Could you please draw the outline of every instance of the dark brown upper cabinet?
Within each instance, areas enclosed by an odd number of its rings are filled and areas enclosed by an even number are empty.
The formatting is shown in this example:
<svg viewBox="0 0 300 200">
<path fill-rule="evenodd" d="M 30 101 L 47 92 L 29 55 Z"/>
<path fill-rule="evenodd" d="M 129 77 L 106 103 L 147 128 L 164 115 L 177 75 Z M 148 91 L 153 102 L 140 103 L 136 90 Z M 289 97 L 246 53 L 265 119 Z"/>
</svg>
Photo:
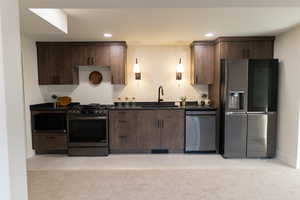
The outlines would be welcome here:
<svg viewBox="0 0 300 200">
<path fill-rule="evenodd" d="M 249 54 L 249 58 L 256 59 L 268 59 L 273 58 L 274 54 L 274 39 L 270 38 L 269 40 L 251 41 L 249 43 L 249 47 L 250 51 Z"/>
<path fill-rule="evenodd" d="M 78 78 L 78 69 L 74 68 L 76 62 L 76 58 L 75 54 L 76 50 L 72 47 L 68 46 L 56 46 L 51 45 L 47 46 L 37 46 L 38 62 L 38 70 L 39 84 L 43 85 L 48 84 L 78 84 L 79 79 Z"/>
<path fill-rule="evenodd" d="M 102 45 L 92 44 L 90 44 L 92 45 L 82 46 L 84 53 L 84 55 L 85 65 L 90 66 L 110 66 L 110 48 L 109 44 Z"/>
<path fill-rule="evenodd" d="M 222 51 L 220 52 L 222 53 L 221 56 L 222 59 L 246 59 L 250 57 L 250 49 L 249 42 L 246 42 L 241 41 L 237 42 L 224 42 L 220 44 L 221 46 Z"/>
<path fill-rule="evenodd" d="M 192 57 L 191 64 L 191 80 L 192 84 L 212 84 L 213 82 L 214 58 L 214 43 L 212 42 L 198 41 L 192 43 L 191 48 L 191 53 Z"/>
<path fill-rule="evenodd" d="M 126 76 L 126 58 L 127 46 L 125 42 L 37 42 L 38 71 L 40 85 L 63 84 L 79 84 L 79 75 L 78 66 L 107 66 L 111 67 L 112 74 L 112 78 L 111 82 L 114 84 L 125 84 Z"/>
<path fill-rule="evenodd" d="M 112 84 L 126 84 L 126 69 L 127 55 L 127 51 L 126 47 L 118 45 L 111 45 L 110 48 L 110 58 L 111 76 L 111 80 Z"/>
<path fill-rule="evenodd" d="M 209 87 L 209 96 L 215 106 L 218 107 L 220 102 L 220 60 L 223 59 L 272 59 L 274 52 L 274 43 L 275 37 L 221 37 L 214 41 L 215 43 L 214 79 L 213 83 Z"/>
<path fill-rule="evenodd" d="M 264 59 L 273 58 L 274 42 L 274 37 L 222 37 L 217 40 L 218 43 L 220 43 L 221 50 L 220 53 L 220 58 L 223 59 Z"/>
</svg>

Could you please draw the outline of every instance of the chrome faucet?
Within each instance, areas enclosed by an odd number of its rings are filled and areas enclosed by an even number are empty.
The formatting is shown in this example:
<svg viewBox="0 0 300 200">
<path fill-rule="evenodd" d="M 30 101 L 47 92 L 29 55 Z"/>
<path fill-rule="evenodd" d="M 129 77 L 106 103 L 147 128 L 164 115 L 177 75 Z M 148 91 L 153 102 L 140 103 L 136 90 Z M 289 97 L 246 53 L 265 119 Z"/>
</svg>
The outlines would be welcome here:
<svg viewBox="0 0 300 200">
<path fill-rule="evenodd" d="M 163 99 L 161 99 L 161 94 L 163 97 L 164 93 L 163 88 L 162 86 L 159 86 L 158 91 L 158 102 L 159 104 L 162 100 L 163 102 Z"/>
</svg>

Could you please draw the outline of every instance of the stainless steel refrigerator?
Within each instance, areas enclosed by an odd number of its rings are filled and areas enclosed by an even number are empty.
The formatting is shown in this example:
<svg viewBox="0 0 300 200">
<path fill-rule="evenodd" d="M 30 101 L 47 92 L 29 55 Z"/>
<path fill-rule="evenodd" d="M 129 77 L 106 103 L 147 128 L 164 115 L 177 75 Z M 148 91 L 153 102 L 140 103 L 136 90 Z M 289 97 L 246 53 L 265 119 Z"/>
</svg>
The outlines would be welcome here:
<svg viewBox="0 0 300 200">
<path fill-rule="evenodd" d="M 221 143 L 220 150 L 225 158 L 269 158 L 274 157 L 276 144 L 276 131 L 278 80 L 278 59 L 258 60 L 249 60 L 222 60 L 221 69 L 221 123 L 220 130 Z"/>
</svg>

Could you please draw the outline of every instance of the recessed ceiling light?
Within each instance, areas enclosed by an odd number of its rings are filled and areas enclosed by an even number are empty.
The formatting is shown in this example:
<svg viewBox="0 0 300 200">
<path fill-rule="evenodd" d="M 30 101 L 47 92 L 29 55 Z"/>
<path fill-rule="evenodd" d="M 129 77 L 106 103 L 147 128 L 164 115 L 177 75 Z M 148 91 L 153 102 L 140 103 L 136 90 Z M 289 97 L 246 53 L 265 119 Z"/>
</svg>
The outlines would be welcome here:
<svg viewBox="0 0 300 200">
<path fill-rule="evenodd" d="M 208 33 L 204 35 L 207 37 L 212 37 L 216 35 L 213 33 Z"/>
<path fill-rule="evenodd" d="M 104 33 L 104 37 L 108 38 L 112 37 L 112 34 L 108 33 Z"/>
</svg>

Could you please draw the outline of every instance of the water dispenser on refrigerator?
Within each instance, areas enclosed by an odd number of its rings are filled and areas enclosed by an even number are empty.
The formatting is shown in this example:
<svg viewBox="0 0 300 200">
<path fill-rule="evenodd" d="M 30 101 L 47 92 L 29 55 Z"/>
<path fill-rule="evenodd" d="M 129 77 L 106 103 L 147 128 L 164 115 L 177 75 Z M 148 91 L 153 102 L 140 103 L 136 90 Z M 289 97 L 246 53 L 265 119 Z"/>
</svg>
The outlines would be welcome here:
<svg viewBox="0 0 300 200">
<path fill-rule="evenodd" d="M 229 110 L 234 111 L 243 110 L 244 108 L 244 96 L 245 92 L 243 91 L 230 91 L 229 94 L 229 104 L 228 106 Z"/>
</svg>

